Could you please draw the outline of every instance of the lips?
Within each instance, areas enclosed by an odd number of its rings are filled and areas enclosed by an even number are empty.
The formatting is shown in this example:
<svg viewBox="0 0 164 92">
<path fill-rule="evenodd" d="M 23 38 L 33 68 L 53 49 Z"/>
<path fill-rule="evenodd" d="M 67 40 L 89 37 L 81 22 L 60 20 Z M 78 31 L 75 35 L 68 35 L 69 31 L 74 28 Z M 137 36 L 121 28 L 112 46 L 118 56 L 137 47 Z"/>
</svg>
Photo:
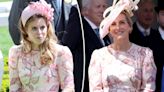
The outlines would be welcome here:
<svg viewBox="0 0 164 92">
<path fill-rule="evenodd" d="M 38 39 L 43 39 L 43 36 L 37 36 L 39 37 L 35 37 Z"/>
<path fill-rule="evenodd" d="M 123 34 L 125 32 L 123 31 L 118 30 L 114 32 L 116 33 L 114 34 Z"/>
</svg>

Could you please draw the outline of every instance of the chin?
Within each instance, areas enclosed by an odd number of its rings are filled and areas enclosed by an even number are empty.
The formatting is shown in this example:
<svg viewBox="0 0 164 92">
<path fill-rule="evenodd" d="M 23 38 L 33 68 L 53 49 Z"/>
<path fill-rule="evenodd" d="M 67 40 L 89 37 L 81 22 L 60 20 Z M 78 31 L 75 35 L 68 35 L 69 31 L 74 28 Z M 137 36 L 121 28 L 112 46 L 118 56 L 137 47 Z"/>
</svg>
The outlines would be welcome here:
<svg viewBox="0 0 164 92">
<path fill-rule="evenodd" d="M 124 39 L 126 37 L 122 36 L 117 36 L 118 41 L 120 39 Z"/>
<path fill-rule="evenodd" d="M 43 44 L 44 40 L 39 40 L 41 41 L 37 40 L 39 41 L 34 42 L 39 45 Z"/>
</svg>

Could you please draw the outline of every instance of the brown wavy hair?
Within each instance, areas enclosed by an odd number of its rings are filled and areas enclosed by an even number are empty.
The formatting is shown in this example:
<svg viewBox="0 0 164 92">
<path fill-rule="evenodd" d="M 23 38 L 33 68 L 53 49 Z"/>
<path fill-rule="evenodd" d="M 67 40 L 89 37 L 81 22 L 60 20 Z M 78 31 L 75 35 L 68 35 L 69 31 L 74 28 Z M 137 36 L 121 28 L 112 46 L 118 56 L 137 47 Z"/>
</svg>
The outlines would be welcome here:
<svg viewBox="0 0 164 92">
<path fill-rule="evenodd" d="M 28 19 L 24 27 L 23 24 L 22 24 L 20 19 L 19 24 L 19 26 L 21 35 L 21 39 L 22 51 L 25 53 L 30 53 L 32 50 L 32 42 L 28 40 L 28 35 L 26 31 L 27 27 L 28 27 L 29 23 L 32 23 L 30 22 L 35 20 L 34 19 L 38 18 L 42 18 L 46 21 L 47 27 L 47 35 L 45 40 L 39 47 L 40 52 L 41 54 L 40 59 L 42 64 L 46 64 L 51 63 L 54 61 L 56 50 L 55 45 L 57 42 L 58 41 L 56 36 L 54 32 L 54 30 L 50 21 L 47 20 L 46 17 L 45 17 L 41 15 L 34 15 Z"/>
</svg>

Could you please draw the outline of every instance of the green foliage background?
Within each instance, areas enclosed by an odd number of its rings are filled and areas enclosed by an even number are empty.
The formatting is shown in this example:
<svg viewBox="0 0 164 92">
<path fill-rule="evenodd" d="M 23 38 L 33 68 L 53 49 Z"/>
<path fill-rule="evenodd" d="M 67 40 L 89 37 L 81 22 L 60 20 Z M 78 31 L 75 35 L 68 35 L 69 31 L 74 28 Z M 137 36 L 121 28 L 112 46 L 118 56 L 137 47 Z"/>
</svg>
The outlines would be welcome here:
<svg viewBox="0 0 164 92">
<path fill-rule="evenodd" d="M 2 52 L 4 59 L 4 72 L 2 82 L 2 87 L 0 91 L 1 92 L 9 92 L 9 89 L 8 91 L 9 87 L 9 79 L 8 64 L 8 52 L 9 48 L 13 45 L 13 43 L 11 39 L 9 34 L 8 27 L 6 26 L 2 27 L 0 27 L 0 48 L 2 51 Z"/>
<path fill-rule="evenodd" d="M 0 2 L 3 2 L 10 1 L 12 0 L 0 0 Z"/>
</svg>

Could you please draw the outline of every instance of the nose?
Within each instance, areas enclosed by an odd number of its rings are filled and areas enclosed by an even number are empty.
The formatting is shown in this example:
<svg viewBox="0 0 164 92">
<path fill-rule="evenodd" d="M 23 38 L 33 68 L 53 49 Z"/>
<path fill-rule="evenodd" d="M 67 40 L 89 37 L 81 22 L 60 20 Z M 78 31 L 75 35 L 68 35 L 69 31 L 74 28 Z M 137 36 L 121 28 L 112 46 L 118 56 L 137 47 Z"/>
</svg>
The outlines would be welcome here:
<svg viewBox="0 0 164 92">
<path fill-rule="evenodd" d="M 118 29 L 120 28 L 120 25 L 118 24 L 116 24 L 115 28 Z"/>
<path fill-rule="evenodd" d="M 40 35 L 44 32 L 39 28 L 38 28 L 37 33 L 39 35 Z"/>
</svg>

